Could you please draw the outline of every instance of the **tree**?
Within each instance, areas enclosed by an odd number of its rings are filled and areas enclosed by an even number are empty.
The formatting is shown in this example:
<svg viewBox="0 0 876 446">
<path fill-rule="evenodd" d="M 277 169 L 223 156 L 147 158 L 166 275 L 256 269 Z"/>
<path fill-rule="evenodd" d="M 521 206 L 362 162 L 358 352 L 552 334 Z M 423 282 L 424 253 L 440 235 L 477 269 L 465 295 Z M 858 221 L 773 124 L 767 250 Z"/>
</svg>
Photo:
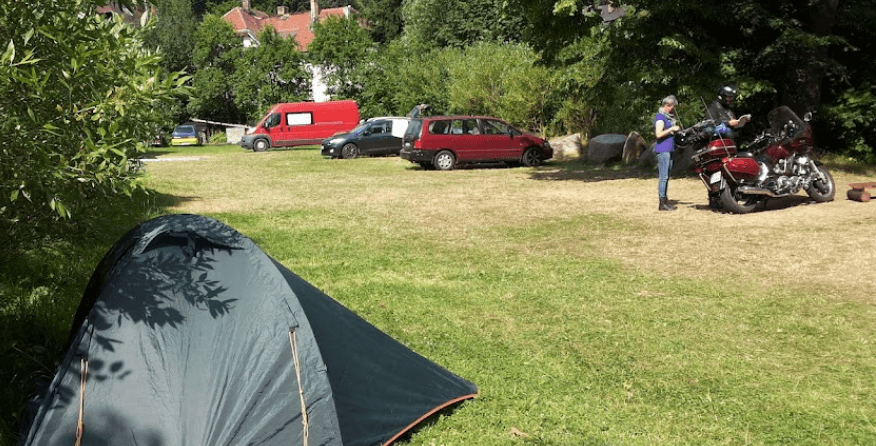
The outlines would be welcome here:
<svg viewBox="0 0 876 446">
<path fill-rule="evenodd" d="M 450 112 L 449 99 L 450 67 L 456 65 L 461 53 L 457 48 L 441 48 L 425 52 L 416 50 L 399 39 L 382 48 L 366 63 L 359 66 L 366 71 L 361 77 L 364 81 L 365 88 L 360 99 L 360 107 L 366 116 L 393 115 L 404 116 L 418 104 L 429 103 L 433 114 L 445 114 Z"/>
<path fill-rule="evenodd" d="M 241 53 L 240 59 L 235 63 L 234 86 L 234 102 L 240 112 L 251 122 L 258 120 L 271 105 L 281 102 L 297 102 L 307 99 L 310 95 L 310 76 L 305 69 L 304 56 L 294 39 L 285 39 L 278 35 L 272 27 L 266 27 L 258 37 L 260 43 L 257 47 L 244 49 Z"/>
<path fill-rule="evenodd" d="M 168 72 L 181 71 L 189 72 L 192 63 L 191 56 L 194 45 L 194 34 L 198 24 L 192 8 L 192 0 L 152 0 L 157 10 L 155 24 L 146 34 L 146 42 L 152 48 L 156 48 L 164 55 L 162 65 Z"/>
<path fill-rule="evenodd" d="M 97 0 L 39 0 L 35 2 L 0 2 L 0 36 L 4 49 L 0 59 L 0 144 L 0 219 L 10 227 L 3 235 L 15 234 L 21 227 L 33 228 L 56 217 L 83 216 L 93 200 L 102 200 L 130 192 L 137 187 L 129 159 L 141 150 L 140 144 L 152 138 L 157 122 L 153 110 L 170 107 L 175 95 L 185 91 L 181 85 L 185 80 L 179 73 L 162 76 L 161 58 L 144 47 L 142 32 L 118 20 L 109 21 L 96 14 Z"/>
<path fill-rule="evenodd" d="M 563 4 L 557 0 L 505 0 L 504 15 L 524 18 L 519 26 L 520 40 L 528 44 L 537 52 L 542 55 L 542 59 L 548 64 L 552 65 L 558 62 L 556 58 L 557 54 L 583 37 L 590 37 L 590 28 L 598 23 L 594 13 L 588 16 L 581 13 L 581 9 L 574 6 L 562 11 L 555 11 L 556 5 Z"/>
<path fill-rule="evenodd" d="M 235 33 L 233 27 L 219 16 L 208 14 L 195 31 L 192 59 L 195 71 L 192 81 L 192 96 L 188 106 L 189 113 L 198 117 L 223 122 L 243 122 L 246 118 L 246 114 L 238 109 L 234 96 L 234 79 L 243 49 L 242 41 Z"/>
<path fill-rule="evenodd" d="M 355 68 L 369 57 L 369 52 L 374 48 L 374 44 L 366 30 L 362 27 L 357 19 L 352 17 L 348 18 L 336 16 L 332 16 L 314 25 L 314 38 L 308 46 L 308 58 L 311 63 L 322 68 L 323 72 L 328 73 L 327 83 L 331 95 L 338 98 L 355 98 L 363 89 L 362 80 L 354 76 L 359 72 Z"/>
<path fill-rule="evenodd" d="M 819 138 L 819 145 L 837 151 L 843 151 L 856 158 L 871 162 L 876 162 L 876 114 L 876 60 L 868 56 L 876 52 L 876 11 L 870 2 L 862 0 L 844 0 L 837 7 L 837 15 L 832 30 L 835 35 L 843 38 L 847 45 L 841 44 L 834 45 L 828 50 L 843 69 L 835 73 L 828 73 L 822 98 L 825 103 L 824 112 L 815 122 L 817 135 L 830 135 L 830 138 Z"/>
<path fill-rule="evenodd" d="M 840 26 L 851 18 L 870 17 L 865 23 L 872 25 L 872 10 L 860 0 L 851 1 L 856 7 L 840 9 L 838 0 L 815 0 L 805 3 L 783 0 L 774 2 L 677 0 L 668 3 L 661 0 L 644 0 L 625 3 L 626 16 L 605 26 L 595 14 L 582 14 L 591 1 L 561 0 L 555 3 L 554 11 L 559 16 L 579 15 L 588 21 L 588 28 L 602 33 L 605 43 L 599 56 L 604 62 L 599 79 L 588 92 L 587 98 L 599 113 L 599 126 L 604 131 L 623 132 L 636 127 L 646 132 L 660 97 L 674 92 L 681 101 L 679 114 L 687 124 L 702 116 L 703 102 L 711 100 L 721 82 L 736 82 L 741 92 L 738 107 L 765 120 L 766 112 L 779 103 L 790 105 L 800 114 L 809 110 L 828 109 L 823 101 L 832 95 L 843 97 L 842 92 L 830 87 L 839 80 L 860 90 L 862 85 L 872 85 L 872 75 L 857 71 L 842 56 L 854 50 L 861 43 L 873 40 L 872 26 L 863 25 L 851 26 L 857 36 Z"/>
<path fill-rule="evenodd" d="M 524 26 L 524 17 L 511 14 L 503 7 L 504 0 L 410 0 L 403 3 L 402 11 L 405 27 L 403 36 L 414 45 L 426 48 L 445 47 L 449 46 L 459 48 L 482 41 L 519 42 Z"/>
<path fill-rule="evenodd" d="M 395 39 L 401 35 L 403 27 L 402 14 L 401 12 L 402 8 L 403 0 L 372 0 L 365 4 L 362 12 L 368 23 L 368 30 L 373 40 L 378 43 L 385 44 Z"/>
<path fill-rule="evenodd" d="M 455 113 L 498 116 L 516 125 L 531 129 L 541 130 L 546 125 L 551 92 L 545 85 L 550 85 L 550 71 L 539 64 L 539 56 L 527 46 L 520 44 L 481 43 L 466 48 L 449 70 L 450 78 L 448 89 L 450 111 Z"/>
</svg>

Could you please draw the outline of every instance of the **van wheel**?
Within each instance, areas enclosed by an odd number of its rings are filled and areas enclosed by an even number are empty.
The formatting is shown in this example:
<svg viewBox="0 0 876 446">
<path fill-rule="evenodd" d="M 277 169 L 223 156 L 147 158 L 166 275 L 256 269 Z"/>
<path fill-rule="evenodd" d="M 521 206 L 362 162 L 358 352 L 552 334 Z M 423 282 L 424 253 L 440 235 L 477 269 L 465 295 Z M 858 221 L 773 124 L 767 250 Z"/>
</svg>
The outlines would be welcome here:
<svg viewBox="0 0 876 446">
<path fill-rule="evenodd" d="M 433 164 L 436 169 L 444 171 L 448 171 L 453 169 L 455 164 L 455 157 L 452 152 L 446 150 L 442 150 L 436 155 L 434 159 Z"/>
<path fill-rule="evenodd" d="M 269 142 L 267 140 L 263 139 L 257 139 L 253 144 L 253 151 L 256 152 L 262 152 L 267 150 L 270 146 Z"/>
<path fill-rule="evenodd" d="M 359 154 L 359 150 L 356 145 L 352 143 L 347 143 L 349 144 L 344 145 L 342 149 L 342 157 L 345 159 L 352 159 L 356 158 Z"/>
</svg>

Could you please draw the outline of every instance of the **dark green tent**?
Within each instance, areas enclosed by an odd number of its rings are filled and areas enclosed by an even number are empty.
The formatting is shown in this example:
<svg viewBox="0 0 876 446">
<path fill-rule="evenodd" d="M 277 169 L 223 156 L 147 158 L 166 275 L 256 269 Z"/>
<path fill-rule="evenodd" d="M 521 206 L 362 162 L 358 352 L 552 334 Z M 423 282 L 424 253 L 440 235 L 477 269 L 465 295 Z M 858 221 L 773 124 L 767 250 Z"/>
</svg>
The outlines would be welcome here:
<svg viewBox="0 0 876 446">
<path fill-rule="evenodd" d="M 252 241 L 216 220 L 194 215 L 172 215 L 147 221 L 130 232 L 107 254 L 91 278 L 73 322 L 70 345 L 50 385 L 34 401 L 22 424 L 20 445 L 74 445 L 80 437 L 83 445 L 209 446 L 214 445 L 388 445 L 435 411 L 476 395 L 476 386 L 404 347 L 264 254 Z"/>
</svg>

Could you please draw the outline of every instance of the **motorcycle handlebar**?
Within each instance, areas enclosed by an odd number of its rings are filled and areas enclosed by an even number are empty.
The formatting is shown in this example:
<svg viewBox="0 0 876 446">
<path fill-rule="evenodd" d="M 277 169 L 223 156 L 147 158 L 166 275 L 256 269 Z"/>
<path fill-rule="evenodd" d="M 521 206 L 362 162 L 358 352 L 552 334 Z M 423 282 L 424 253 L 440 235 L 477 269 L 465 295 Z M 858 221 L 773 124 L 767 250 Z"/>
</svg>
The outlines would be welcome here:
<svg viewBox="0 0 876 446">
<path fill-rule="evenodd" d="M 719 122 L 715 120 L 710 119 L 704 120 L 689 127 L 682 130 L 682 133 L 688 133 L 692 131 L 699 131 L 708 126 L 716 126 Z"/>
</svg>

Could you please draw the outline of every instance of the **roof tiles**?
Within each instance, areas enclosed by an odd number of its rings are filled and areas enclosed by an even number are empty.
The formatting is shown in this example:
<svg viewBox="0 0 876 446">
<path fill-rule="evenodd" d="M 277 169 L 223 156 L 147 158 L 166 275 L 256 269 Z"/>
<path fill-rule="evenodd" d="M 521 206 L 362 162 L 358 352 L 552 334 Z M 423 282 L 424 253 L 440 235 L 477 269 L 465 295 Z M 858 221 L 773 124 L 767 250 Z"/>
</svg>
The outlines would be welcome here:
<svg viewBox="0 0 876 446">
<path fill-rule="evenodd" d="M 230 23 L 238 34 L 248 32 L 255 36 L 259 34 L 268 24 L 273 27 L 282 38 L 295 38 L 302 51 L 306 51 L 308 46 L 315 36 L 310 27 L 310 13 L 306 12 L 271 16 L 261 11 L 251 9 L 247 11 L 240 7 L 235 7 L 223 16 L 223 19 Z M 345 16 L 345 7 L 322 9 L 319 15 L 319 21 L 331 16 Z"/>
</svg>

